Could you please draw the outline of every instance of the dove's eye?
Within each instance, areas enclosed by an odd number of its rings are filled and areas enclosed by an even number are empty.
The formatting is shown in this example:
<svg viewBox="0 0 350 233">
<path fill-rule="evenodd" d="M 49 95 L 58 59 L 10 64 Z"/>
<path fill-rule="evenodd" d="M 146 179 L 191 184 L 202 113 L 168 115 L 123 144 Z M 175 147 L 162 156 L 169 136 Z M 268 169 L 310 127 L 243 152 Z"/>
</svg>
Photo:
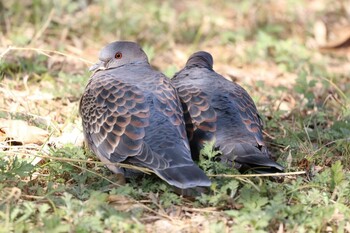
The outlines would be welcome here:
<svg viewBox="0 0 350 233">
<path fill-rule="evenodd" d="M 122 57 L 122 53 L 121 52 L 117 52 L 115 55 L 116 60 L 117 59 L 121 59 Z"/>
</svg>

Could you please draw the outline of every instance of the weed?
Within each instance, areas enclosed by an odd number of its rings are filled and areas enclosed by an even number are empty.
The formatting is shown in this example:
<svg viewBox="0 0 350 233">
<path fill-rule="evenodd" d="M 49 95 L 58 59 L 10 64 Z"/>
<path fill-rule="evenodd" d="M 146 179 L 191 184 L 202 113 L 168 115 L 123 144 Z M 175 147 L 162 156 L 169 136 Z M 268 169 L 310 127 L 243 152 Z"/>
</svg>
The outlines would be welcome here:
<svg viewBox="0 0 350 233">
<path fill-rule="evenodd" d="M 319 18 L 326 23 L 328 33 L 332 39 L 332 22 L 338 22 L 335 28 L 348 21 L 343 3 L 326 0 L 317 2 L 299 1 L 190 1 L 186 2 L 176 1 L 78 1 L 11 0 L 0 3 L 0 120 L 21 119 L 57 135 L 74 125 L 79 127 L 78 102 L 89 76 L 86 65 L 97 59 L 99 49 L 107 43 L 117 40 L 131 40 L 139 42 L 146 52 L 152 65 L 170 78 L 185 62 L 189 54 L 197 50 L 208 50 L 214 55 L 215 69 L 222 74 L 235 77 L 253 96 L 266 125 L 264 129 L 268 147 L 281 164 L 286 165 L 288 171 L 306 171 L 307 176 L 286 175 L 282 181 L 259 177 L 241 177 L 234 168 L 229 168 L 214 160 L 217 153 L 209 142 L 202 151 L 199 165 L 211 178 L 213 185 L 202 194 L 194 198 L 186 198 L 174 193 L 174 189 L 153 175 L 143 175 L 128 179 L 126 185 L 121 186 L 116 183 L 116 177 L 91 154 L 79 146 L 66 144 L 58 148 L 48 148 L 46 144 L 34 147 L 30 145 L 10 146 L 3 139 L 3 132 L 0 128 L 0 232 L 127 232 L 164 231 L 243 232 L 348 232 L 350 222 L 350 140 L 350 86 L 348 60 L 345 47 L 320 52 L 315 44 L 314 25 Z M 227 67 L 239 68 L 248 75 L 264 69 L 263 78 L 258 80 L 238 76 Z M 41 160 L 34 164 L 34 158 Z M 222 174 L 227 177 L 213 177 Z"/>
</svg>

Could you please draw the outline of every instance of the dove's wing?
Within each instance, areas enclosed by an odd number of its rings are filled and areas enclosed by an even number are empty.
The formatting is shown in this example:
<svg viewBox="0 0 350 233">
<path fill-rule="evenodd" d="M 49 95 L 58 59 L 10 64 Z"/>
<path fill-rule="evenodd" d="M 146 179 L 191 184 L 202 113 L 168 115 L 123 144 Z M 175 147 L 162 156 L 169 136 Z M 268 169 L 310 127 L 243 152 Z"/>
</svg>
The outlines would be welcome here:
<svg viewBox="0 0 350 233">
<path fill-rule="evenodd" d="M 111 74 L 107 74 L 95 73 L 100 77 L 94 77 L 89 83 L 81 100 L 80 107 L 80 114 L 81 114 L 86 137 L 91 147 L 97 155 L 102 156 L 113 162 L 121 162 L 130 157 L 137 157 L 137 160 L 142 161 L 143 166 L 155 169 L 163 169 L 169 165 L 163 158 L 152 152 L 144 141 L 145 133 L 145 129 L 149 124 L 150 109 L 141 90 L 136 87 L 118 80 Z"/>
<path fill-rule="evenodd" d="M 216 126 L 216 119 L 217 121 L 216 113 L 210 105 L 209 101 L 209 97 L 200 89 L 195 86 L 189 82 L 184 82 L 178 81 L 174 78 L 173 82 L 176 87 L 182 104 L 186 126 L 187 135 L 190 142 L 191 148 L 192 156 L 195 160 L 199 159 L 199 153 L 203 146 L 205 142 L 214 140 L 215 136 Z"/>
</svg>

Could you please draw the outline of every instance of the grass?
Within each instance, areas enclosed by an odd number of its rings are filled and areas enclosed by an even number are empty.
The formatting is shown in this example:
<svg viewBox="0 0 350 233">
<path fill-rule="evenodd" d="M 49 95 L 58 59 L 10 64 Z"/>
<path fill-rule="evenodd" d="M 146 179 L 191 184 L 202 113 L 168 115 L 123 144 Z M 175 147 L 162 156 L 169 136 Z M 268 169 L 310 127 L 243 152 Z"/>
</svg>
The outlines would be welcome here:
<svg viewBox="0 0 350 233">
<path fill-rule="evenodd" d="M 10 145 L 5 140 L 4 132 L 0 131 L 0 232 L 153 232 L 157 231 L 190 232 L 350 232 L 350 137 L 350 88 L 348 47 L 325 50 L 318 49 L 314 34 L 314 23 L 323 18 L 330 36 L 337 27 L 346 28 L 341 22 L 348 22 L 345 3 L 329 1 L 252 1 L 197 1 L 181 2 L 149 0 L 128 2 L 124 1 L 28 1 L 12 0 L 0 3 L 0 96 L 0 124 L 5 120 L 21 120 L 49 132 L 41 144 Z M 154 176 L 145 174 L 142 179 L 131 180 L 125 185 L 119 186 L 116 179 L 92 154 L 84 150 L 79 142 L 76 132 L 81 132 L 81 123 L 78 113 L 78 102 L 89 76 L 87 69 L 90 64 L 96 61 L 99 48 L 113 40 L 132 40 L 140 43 L 148 55 L 153 66 L 170 77 L 183 66 L 188 56 L 196 50 L 207 50 L 213 54 L 215 70 L 244 86 L 253 97 L 265 122 L 265 138 L 274 157 L 287 168 L 287 175 L 279 178 L 256 176 L 241 176 L 235 171 L 208 160 L 200 164 L 213 181 L 210 192 L 191 199 L 180 196 L 169 186 Z M 207 147 L 202 156 L 211 157 L 215 154 Z"/>
</svg>

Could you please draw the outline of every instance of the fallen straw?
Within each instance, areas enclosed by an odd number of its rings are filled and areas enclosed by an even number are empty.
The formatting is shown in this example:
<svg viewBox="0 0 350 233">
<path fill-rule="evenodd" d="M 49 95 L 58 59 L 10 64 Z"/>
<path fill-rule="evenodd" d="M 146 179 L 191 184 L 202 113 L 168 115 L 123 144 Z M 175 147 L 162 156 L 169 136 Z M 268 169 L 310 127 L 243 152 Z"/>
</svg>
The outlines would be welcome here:
<svg viewBox="0 0 350 233">
<path fill-rule="evenodd" d="M 279 173 L 275 173 L 257 174 L 249 174 L 233 175 L 225 174 L 207 175 L 210 177 L 219 177 L 230 178 L 251 177 L 262 177 L 279 176 L 284 176 L 299 175 L 306 174 L 306 171 L 299 171 L 295 172 Z"/>
</svg>

